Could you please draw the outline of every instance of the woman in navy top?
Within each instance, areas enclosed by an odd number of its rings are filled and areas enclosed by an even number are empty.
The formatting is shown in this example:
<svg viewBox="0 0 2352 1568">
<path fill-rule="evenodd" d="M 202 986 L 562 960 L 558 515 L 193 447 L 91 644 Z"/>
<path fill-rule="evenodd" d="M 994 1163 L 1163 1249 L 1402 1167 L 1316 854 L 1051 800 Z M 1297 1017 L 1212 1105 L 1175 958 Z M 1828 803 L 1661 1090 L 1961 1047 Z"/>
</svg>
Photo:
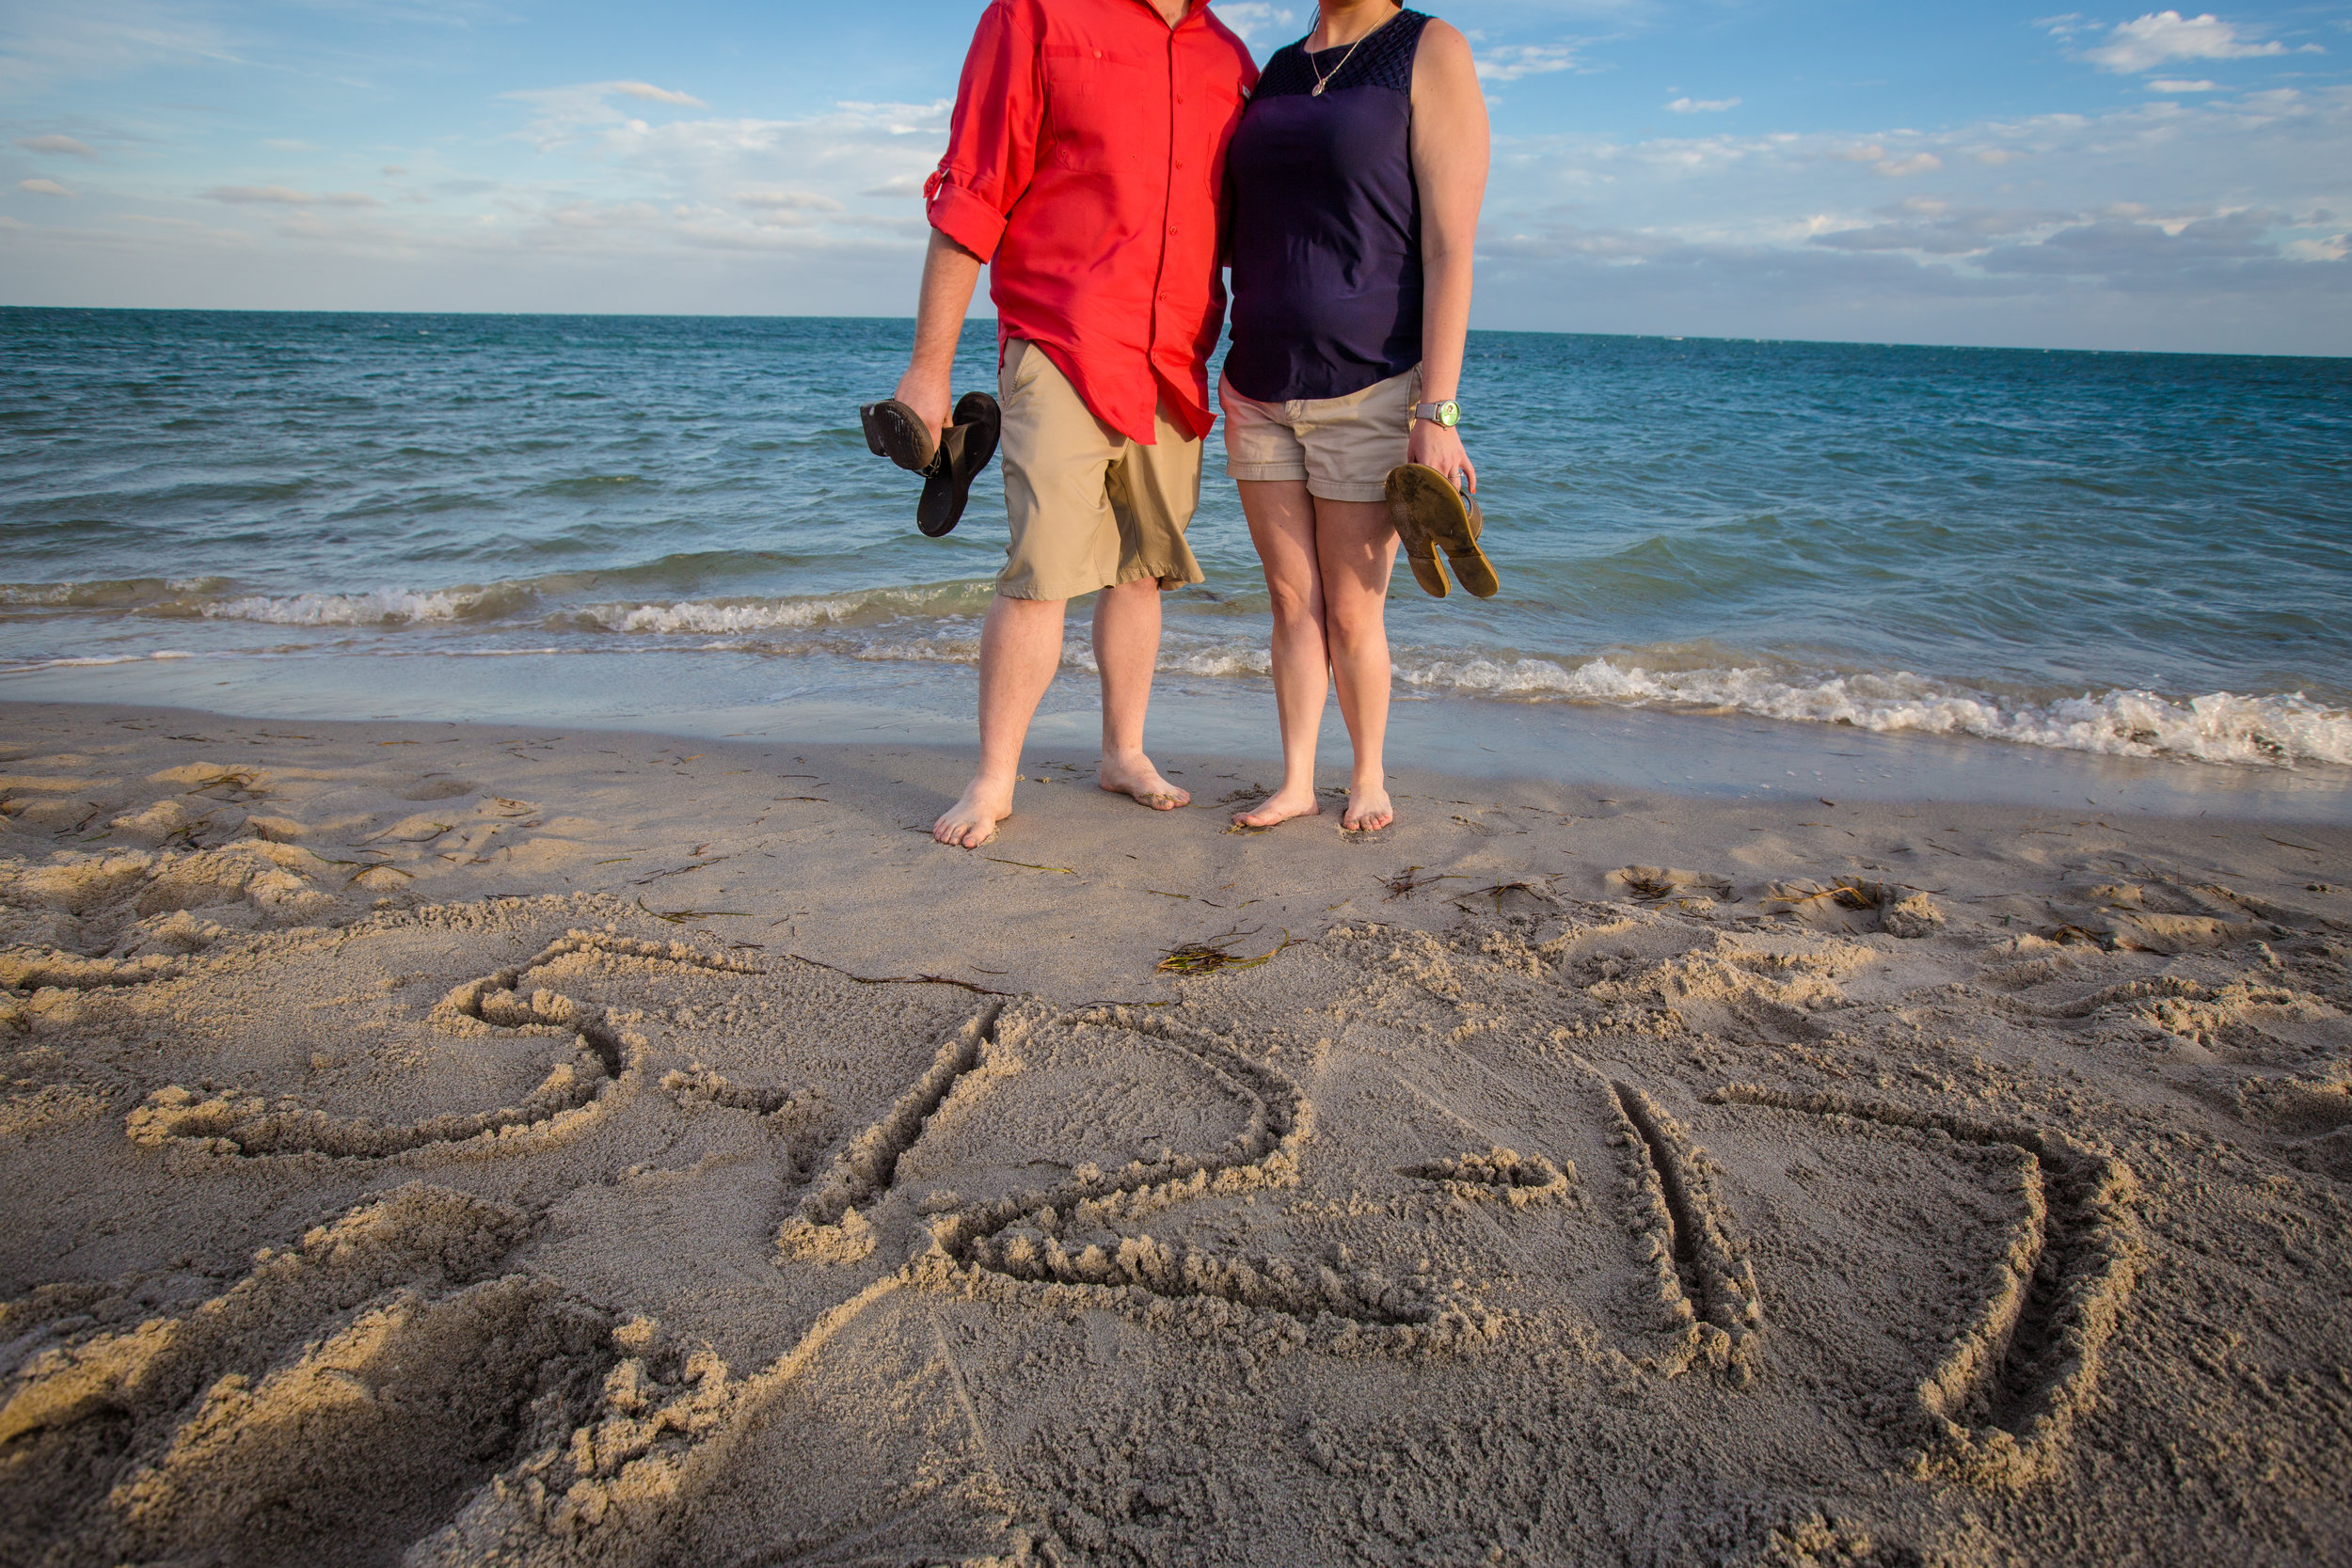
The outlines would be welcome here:
<svg viewBox="0 0 2352 1568">
<path fill-rule="evenodd" d="M 1343 829 L 1380 829 L 1394 819 L 1382 764 L 1391 673 L 1382 610 L 1398 542 L 1383 495 L 1389 471 L 1412 461 L 1475 487 L 1475 474 L 1454 426 L 1470 296 L 1472 247 L 1488 164 L 1488 125 L 1468 40 L 1452 25 L 1384 0 L 1324 0 L 1314 32 L 1269 58 L 1227 155 L 1232 340 L 1219 390 L 1228 453 L 1272 598 L 1274 675 L 1286 763 L 1279 791 L 1234 820 L 1253 828 L 1317 813 L 1313 756 L 1326 689 L 1334 683 L 1356 754 Z"/>
</svg>

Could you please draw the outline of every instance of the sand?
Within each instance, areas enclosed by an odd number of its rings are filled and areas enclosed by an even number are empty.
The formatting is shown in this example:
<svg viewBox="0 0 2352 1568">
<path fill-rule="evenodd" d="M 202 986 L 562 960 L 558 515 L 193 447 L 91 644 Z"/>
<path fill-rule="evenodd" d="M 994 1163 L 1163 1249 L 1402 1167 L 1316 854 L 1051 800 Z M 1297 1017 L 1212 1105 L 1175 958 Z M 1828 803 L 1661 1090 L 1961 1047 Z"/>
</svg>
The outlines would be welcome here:
<svg viewBox="0 0 2352 1568">
<path fill-rule="evenodd" d="M 1715 801 L 1561 784 L 1401 776 L 1394 829 L 1345 837 L 1331 817 L 1255 834 L 1225 831 L 1269 766 L 1168 755 L 1199 806 L 1161 817 L 1095 789 L 1086 755 L 1032 757 L 1017 816 L 980 852 L 939 849 L 921 831 L 961 782 L 955 752 L 420 724 L 290 724 L 131 708 L 11 705 L 0 721 L 0 1562 L 61 1564 L 1769 1563 L 2309 1562 L 2352 1559 L 2352 829 L 2001 805 Z"/>
</svg>

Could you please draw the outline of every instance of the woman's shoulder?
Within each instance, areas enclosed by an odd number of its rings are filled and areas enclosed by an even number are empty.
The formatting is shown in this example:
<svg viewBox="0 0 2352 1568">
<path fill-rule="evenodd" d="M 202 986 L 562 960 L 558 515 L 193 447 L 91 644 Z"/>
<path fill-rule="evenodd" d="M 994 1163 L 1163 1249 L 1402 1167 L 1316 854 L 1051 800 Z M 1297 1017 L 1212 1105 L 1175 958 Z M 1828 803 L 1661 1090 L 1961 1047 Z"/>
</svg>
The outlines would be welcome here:
<svg viewBox="0 0 2352 1568">
<path fill-rule="evenodd" d="M 1418 18 L 1417 47 L 1415 51 L 1414 67 L 1416 77 L 1432 68 L 1451 77 L 1467 77 L 1474 84 L 1477 69 L 1470 40 L 1458 28 L 1438 18 L 1406 12 Z"/>
</svg>

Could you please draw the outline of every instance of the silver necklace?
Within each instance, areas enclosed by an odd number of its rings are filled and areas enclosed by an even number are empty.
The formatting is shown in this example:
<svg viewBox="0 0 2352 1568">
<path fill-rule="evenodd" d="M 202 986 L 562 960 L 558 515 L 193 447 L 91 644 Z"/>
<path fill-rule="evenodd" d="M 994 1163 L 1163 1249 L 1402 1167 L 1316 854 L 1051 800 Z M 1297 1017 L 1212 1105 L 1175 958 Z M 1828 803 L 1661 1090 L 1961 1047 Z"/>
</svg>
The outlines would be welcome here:
<svg viewBox="0 0 2352 1568">
<path fill-rule="evenodd" d="M 1329 83 L 1344 67 L 1361 42 L 1380 30 L 1395 18 L 1398 11 L 1388 18 L 1352 42 L 1339 63 L 1328 73 L 1318 73 L 1316 81 L 1310 96 L 1323 96 Z M 1310 70 L 1314 70 L 1310 56 Z"/>
</svg>

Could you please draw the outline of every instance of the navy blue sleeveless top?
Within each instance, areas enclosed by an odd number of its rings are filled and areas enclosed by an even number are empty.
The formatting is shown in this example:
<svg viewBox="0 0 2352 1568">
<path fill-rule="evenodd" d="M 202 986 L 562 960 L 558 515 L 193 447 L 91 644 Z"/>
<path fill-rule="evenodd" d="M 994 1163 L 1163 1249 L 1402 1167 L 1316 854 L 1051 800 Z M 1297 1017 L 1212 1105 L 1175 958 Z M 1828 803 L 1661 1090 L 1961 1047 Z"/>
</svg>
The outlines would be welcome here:
<svg viewBox="0 0 2352 1568">
<path fill-rule="evenodd" d="M 1343 47 L 1309 55 L 1302 40 L 1277 52 L 1268 61 L 1230 146 L 1226 182 L 1231 204 L 1232 344 L 1224 372 L 1237 391 L 1261 403 L 1344 397 L 1412 368 L 1422 357 L 1422 286 L 1420 202 L 1408 155 L 1412 67 L 1427 15 L 1406 8 L 1347 54 Z M 1319 69 L 1333 73 L 1322 96 L 1313 95 Z"/>
</svg>

